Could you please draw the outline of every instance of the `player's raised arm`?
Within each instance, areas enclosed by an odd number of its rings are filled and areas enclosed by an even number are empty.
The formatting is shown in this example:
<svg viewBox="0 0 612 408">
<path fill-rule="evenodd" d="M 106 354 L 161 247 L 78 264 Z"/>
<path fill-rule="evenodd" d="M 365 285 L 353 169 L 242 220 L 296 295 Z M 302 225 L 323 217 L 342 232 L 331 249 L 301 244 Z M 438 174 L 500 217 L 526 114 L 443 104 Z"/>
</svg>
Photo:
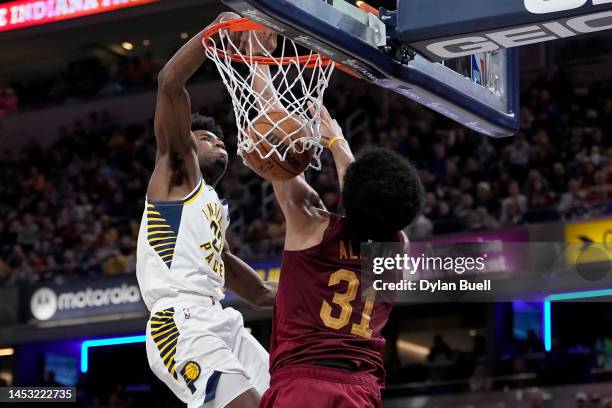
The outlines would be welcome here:
<svg viewBox="0 0 612 408">
<path fill-rule="evenodd" d="M 321 225 L 317 221 L 324 222 L 325 218 L 321 217 L 320 210 L 324 210 L 325 208 L 318 194 L 306 181 L 303 175 L 287 180 L 272 182 L 275 195 L 285 218 L 287 231 L 285 242 L 285 249 L 294 249 L 304 245 L 309 245 L 308 240 L 317 236 L 312 232 Z M 262 114 L 268 111 L 287 111 L 280 96 L 274 86 L 269 67 L 264 65 L 256 66 L 252 80 L 251 85 L 258 95 L 258 108 Z"/>
<path fill-rule="evenodd" d="M 345 173 L 351 163 L 355 161 L 354 156 L 347 141 L 344 137 L 343 132 L 336 120 L 332 118 L 325 106 L 321 106 L 321 144 L 328 149 L 329 149 L 333 156 L 337 172 L 340 191 L 343 191 Z"/>
<path fill-rule="evenodd" d="M 206 59 L 205 49 L 202 44 L 202 31 L 179 49 L 177 53 L 171 58 L 158 75 L 158 87 L 154 126 L 157 145 L 156 167 L 151 178 L 148 190 L 149 197 L 159 200 L 177 199 L 183 196 L 194 188 L 198 180 L 200 172 L 194 147 L 194 139 L 191 133 L 191 108 L 190 99 L 185 87 L 187 82 L 193 75 Z M 212 24 L 225 20 L 240 17 L 234 13 L 222 13 Z"/>
<path fill-rule="evenodd" d="M 285 244 L 287 250 L 295 237 L 296 243 L 305 243 L 304 239 L 309 239 L 313 236 L 312 231 L 318 228 L 318 221 L 323 221 L 326 219 L 321 216 L 321 211 L 326 209 L 318 194 L 307 182 L 303 176 L 298 176 L 290 180 L 282 181 L 276 181 L 272 183 L 275 195 L 286 220 L 286 226 L 287 230 Z"/>
<path fill-rule="evenodd" d="M 322 219 L 320 211 L 325 209 L 318 194 L 306 181 L 303 176 L 286 181 L 273 182 L 275 194 L 286 219 L 287 225 L 287 234 L 286 245 L 292 243 L 294 236 L 296 243 L 306 242 L 313 237 L 313 230 L 320 229 L 319 223 Z M 327 109 L 322 105 L 321 112 L 321 144 L 330 150 L 333 155 L 338 175 L 339 186 L 342 191 L 347 168 L 355 159 L 348 143 L 344 137 L 342 130 L 336 120 L 332 119 Z"/>
</svg>

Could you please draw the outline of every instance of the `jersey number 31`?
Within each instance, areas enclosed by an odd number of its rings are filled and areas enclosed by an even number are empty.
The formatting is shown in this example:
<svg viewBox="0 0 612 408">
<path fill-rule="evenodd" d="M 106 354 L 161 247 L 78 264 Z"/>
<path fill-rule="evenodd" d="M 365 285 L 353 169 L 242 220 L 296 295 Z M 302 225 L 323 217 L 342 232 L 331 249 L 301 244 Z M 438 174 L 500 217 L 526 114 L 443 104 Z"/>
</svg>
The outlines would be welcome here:
<svg viewBox="0 0 612 408">
<path fill-rule="evenodd" d="M 334 293 L 332 303 L 339 306 L 341 310 L 339 316 L 336 317 L 332 316 L 333 307 L 328 302 L 324 300 L 320 311 L 320 316 L 326 327 L 339 330 L 347 326 L 350 322 L 351 317 L 353 313 L 353 305 L 351 304 L 357 296 L 360 282 L 355 272 L 345 269 L 341 269 L 331 274 L 328 284 L 329 288 L 343 282 L 349 283 L 347 289 L 344 293 L 338 292 Z M 370 338 L 372 334 L 372 330 L 369 326 L 374 302 L 375 294 L 374 290 L 368 290 L 366 301 L 361 314 L 361 318 L 359 323 L 353 323 L 351 327 L 351 334 L 366 338 Z"/>
</svg>

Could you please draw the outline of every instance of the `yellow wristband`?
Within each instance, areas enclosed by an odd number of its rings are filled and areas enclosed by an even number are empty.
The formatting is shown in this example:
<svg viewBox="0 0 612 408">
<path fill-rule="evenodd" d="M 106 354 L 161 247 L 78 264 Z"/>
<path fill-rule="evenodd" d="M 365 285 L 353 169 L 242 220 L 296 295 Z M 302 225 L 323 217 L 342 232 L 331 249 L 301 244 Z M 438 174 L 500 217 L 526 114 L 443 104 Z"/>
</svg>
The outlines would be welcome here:
<svg viewBox="0 0 612 408">
<path fill-rule="evenodd" d="M 333 145 L 333 144 L 341 140 L 344 140 L 344 138 L 339 136 L 336 136 L 332 138 L 328 144 L 328 149 L 330 149 L 330 151 Z"/>
</svg>

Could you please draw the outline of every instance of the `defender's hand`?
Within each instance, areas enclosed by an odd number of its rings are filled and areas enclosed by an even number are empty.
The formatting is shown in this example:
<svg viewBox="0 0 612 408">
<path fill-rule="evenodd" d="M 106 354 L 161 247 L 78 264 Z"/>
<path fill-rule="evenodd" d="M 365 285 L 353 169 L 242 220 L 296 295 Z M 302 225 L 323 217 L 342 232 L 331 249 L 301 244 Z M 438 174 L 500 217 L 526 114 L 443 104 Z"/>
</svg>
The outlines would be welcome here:
<svg viewBox="0 0 612 408">
<path fill-rule="evenodd" d="M 323 147 L 327 148 L 331 148 L 330 143 L 336 144 L 337 141 L 344 140 L 343 132 L 337 121 L 333 119 L 324 105 L 322 105 L 320 114 L 321 120 L 320 130 L 321 132 L 321 138 L 320 142 Z M 309 103 L 309 110 L 312 116 L 315 112 L 313 103 Z"/>
</svg>

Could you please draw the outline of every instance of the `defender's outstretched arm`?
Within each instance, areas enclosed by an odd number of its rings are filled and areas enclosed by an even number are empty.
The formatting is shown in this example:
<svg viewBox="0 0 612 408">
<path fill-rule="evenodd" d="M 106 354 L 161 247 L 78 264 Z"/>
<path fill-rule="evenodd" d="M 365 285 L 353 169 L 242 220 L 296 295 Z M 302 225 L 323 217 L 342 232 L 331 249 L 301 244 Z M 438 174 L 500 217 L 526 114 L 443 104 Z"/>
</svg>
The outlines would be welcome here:
<svg viewBox="0 0 612 408">
<path fill-rule="evenodd" d="M 274 191 L 286 220 L 287 228 L 285 243 L 285 249 L 299 250 L 318 244 L 317 232 L 321 231 L 321 223 L 326 223 L 328 218 L 322 217 L 320 210 L 325 210 L 325 207 L 316 191 L 308 184 L 302 175 L 293 179 L 286 181 L 273 182 Z M 332 119 L 324 105 L 321 111 L 321 144 L 330 150 L 333 156 L 337 171 L 340 190 L 342 191 L 347 168 L 355 160 L 348 143 L 344 138 L 342 130 L 336 121 Z"/>
<path fill-rule="evenodd" d="M 325 147 L 329 149 L 333 156 L 337 172 L 340 192 L 343 190 L 345 173 L 351 163 L 355 161 L 354 156 L 347 141 L 344 137 L 343 132 L 336 120 L 332 118 L 325 106 L 321 106 L 321 144 Z"/>
<path fill-rule="evenodd" d="M 306 234 L 313 225 L 312 218 L 316 216 L 316 208 L 325 209 L 317 193 L 306 181 L 302 175 L 286 181 L 276 181 L 272 183 L 275 194 L 285 218 L 288 231 L 301 231 Z M 261 115 L 270 110 L 277 111 L 286 111 L 281 99 L 273 83 L 272 77 L 270 69 L 267 65 L 257 65 L 251 79 L 251 85 L 259 96 L 257 103 Z"/>
<path fill-rule="evenodd" d="M 329 149 L 333 155 L 338 175 L 340 190 L 342 190 L 345 172 L 348 166 L 354 161 L 354 157 L 348 144 L 343 135 L 342 130 L 336 120 L 332 119 L 326 107 L 322 105 L 320 114 L 321 116 L 321 144 Z M 278 111 L 286 111 L 281 99 L 273 83 L 270 70 L 267 65 L 258 65 L 256 68 L 252 78 L 252 87 L 259 93 L 260 97 L 257 102 L 261 111 L 266 109 Z M 311 103 L 309 109 L 312 115 L 316 114 L 314 107 Z"/>
<path fill-rule="evenodd" d="M 322 225 L 327 223 L 327 218 L 320 213 L 325 207 L 316 191 L 306 182 L 305 178 L 301 175 L 290 180 L 273 182 L 274 192 L 286 220 L 286 228 L 285 249 L 299 249 L 317 244 L 317 231 L 321 230 Z M 321 115 L 321 144 L 330 149 L 334 157 L 339 178 L 340 189 L 342 189 L 344 177 L 347 168 L 354 160 L 351 150 L 343 136 L 341 128 L 336 121 L 332 119 L 326 108 L 322 106 Z M 286 111 L 282 100 L 273 84 L 270 70 L 268 66 L 256 66 L 251 85 L 259 95 L 258 106 L 262 114 L 267 110 Z M 312 104 L 309 108 L 314 116 L 314 108 Z"/>
</svg>

